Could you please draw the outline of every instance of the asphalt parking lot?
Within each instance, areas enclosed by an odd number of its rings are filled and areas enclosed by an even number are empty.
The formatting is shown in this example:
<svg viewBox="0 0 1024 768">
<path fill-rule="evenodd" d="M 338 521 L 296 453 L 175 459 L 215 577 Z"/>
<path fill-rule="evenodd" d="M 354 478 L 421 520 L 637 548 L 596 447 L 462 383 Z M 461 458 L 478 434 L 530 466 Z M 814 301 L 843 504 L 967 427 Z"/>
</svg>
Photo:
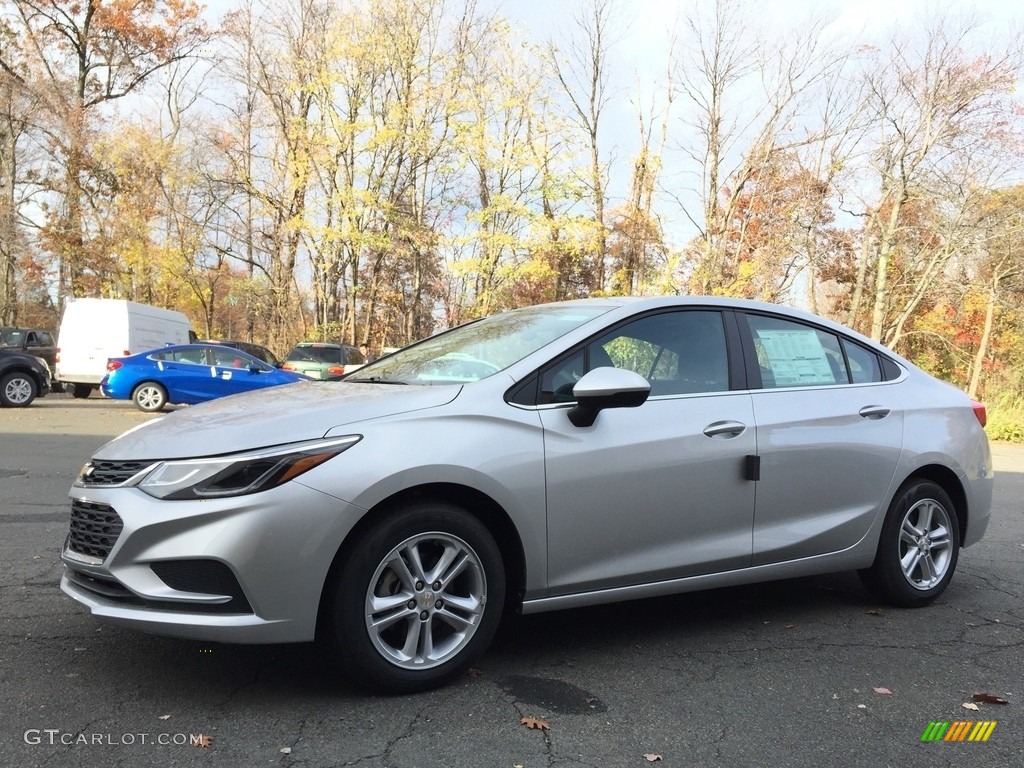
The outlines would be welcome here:
<svg viewBox="0 0 1024 768">
<path fill-rule="evenodd" d="M 51 395 L 24 409 L 0 410 L 0 554 L 6 564 L 0 580 L 0 766 L 445 766 L 528 768 L 544 766 L 887 766 L 1020 765 L 1024 747 L 1024 446 L 994 445 L 997 477 L 994 514 L 985 540 L 962 552 L 957 574 L 943 598 L 927 609 L 900 610 L 878 605 L 851 573 L 526 617 L 510 621 L 473 673 L 459 683 L 431 693 L 395 698 L 365 696 L 332 678 L 314 646 L 229 646 L 162 638 L 101 625 L 59 592 L 59 551 L 67 527 L 67 491 L 79 467 L 105 440 L 152 417 L 125 403 Z M 987 742 L 921 741 L 931 721 L 996 722 Z M 978 692 L 1007 701 L 965 707 Z"/>
</svg>

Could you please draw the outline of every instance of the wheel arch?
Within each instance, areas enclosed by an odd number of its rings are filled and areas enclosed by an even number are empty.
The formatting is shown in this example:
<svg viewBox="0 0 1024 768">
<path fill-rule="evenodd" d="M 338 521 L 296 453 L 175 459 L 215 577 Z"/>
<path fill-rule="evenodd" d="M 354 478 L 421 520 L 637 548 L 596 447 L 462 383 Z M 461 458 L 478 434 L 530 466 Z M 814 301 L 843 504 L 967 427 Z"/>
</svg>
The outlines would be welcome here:
<svg viewBox="0 0 1024 768">
<path fill-rule="evenodd" d="M 27 365 L 15 364 L 3 370 L 0 374 L 0 378 L 5 378 L 9 375 L 15 373 L 24 375 L 31 379 L 35 384 L 37 388 L 41 388 L 41 379 L 37 372 Z"/>
<path fill-rule="evenodd" d="M 930 464 L 916 469 L 901 485 L 901 489 L 915 480 L 927 480 L 935 483 L 945 491 L 955 506 L 961 543 L 966 535 L 969 512 L 966 492 L 960 479 L 953 470 L 948 467 L 937 464 Z"/>
<path fill-rule="evenodd" d="M 154 379 L 146 377 L 141 379 L 132 385 L 129 391 L 129 398 L 134 399 L 136 393 L 142 386 L 151 385 L 157 387 L 162 390 L 167 398 L 168 402 L 170 402 L 170 391 L 167 386 L 163 383 Z"/>
<path fill-rule="evenodd" d="M 505 604 L 502 611 L 519 610 L 525 590 L 526 579 L 524 550 L 518 531 L 504 508 L 488 495 L 477 489 L 455 483 L 433 483 L 409 487 L 383 499 L 366 512 L 349 532 L 336 553 L 322 586 L 317 615 L 316 633 L 319 638 L 323 631 L 323 622 L 328 613 L 325 609 L 333 576 L 349 551 L 358 546 L 364 533 L 406 502 L 428 500 L 451 503 L 461 507 L 486 526 L 501 553 L 506 579 Z"/>
</svg>

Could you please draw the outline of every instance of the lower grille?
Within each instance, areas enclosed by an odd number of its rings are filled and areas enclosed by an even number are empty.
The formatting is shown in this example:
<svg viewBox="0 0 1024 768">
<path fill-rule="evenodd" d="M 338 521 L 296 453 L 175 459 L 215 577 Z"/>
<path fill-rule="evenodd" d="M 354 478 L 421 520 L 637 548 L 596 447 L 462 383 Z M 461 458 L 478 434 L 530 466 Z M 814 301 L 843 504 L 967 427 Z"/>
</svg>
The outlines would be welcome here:
<svg viewBox="0 0 1024 768">
<path fill-rule="evenodd" d="M 162 581 L 174 590 L 203 594 L 232 596 L 230 601 L 209 607 L 225 612 L 238 613 L 251 613 L 252 610 L 234 574 L 228 566 L 219 561 L 204 559 L 193 559 L 189 560 L 165 561 L 151 563 L 150 568 Z"/>
<path fill-rule="evenodd" d="M 235 582 L 239 595 L 227 603 L 217 604 L 200 604 L 148 599 L 143 598 L 130 591 L 119 582 L 111 578 L 100 577 L 85 573 L 68 566 L 65 573 L 69 582 L 80 589 L 106 601 L 126 606 L 176 613 L 207 614 L 253 614 L 252 609 Z M 218 591 L 213 594 L 232 594 L 227 591 Z"/>
<path fill-rule="evenodd" d="M 73 499 L 68 548 L 74 552 L 105 560 L 114 546 L 123 528 L 123 522 L 114 509 L 108 505 Z"/>
<path fill-rule="evenodd" d="M 107 600 L 134 606 L 145 606 L 146 602 L 115 580 L 100 578 L 80 572 L 68 567 L 66 574 L 69 581 L 79 587 Z"/>
</svg>

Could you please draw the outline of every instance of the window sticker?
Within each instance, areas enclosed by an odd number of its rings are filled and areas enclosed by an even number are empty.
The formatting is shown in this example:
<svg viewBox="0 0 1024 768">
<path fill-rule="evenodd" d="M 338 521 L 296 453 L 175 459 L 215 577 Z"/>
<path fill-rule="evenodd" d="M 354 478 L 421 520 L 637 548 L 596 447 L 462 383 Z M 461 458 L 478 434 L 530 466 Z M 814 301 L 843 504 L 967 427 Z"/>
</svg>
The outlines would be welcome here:
<svg viewBox="0 0 1024 768">
<path fill-rule="evenodd" d="M 825 351 L 814 329 L 802 329 L 800 330 L 761 330 L 757 331 L 777 386 L 806 386 L 820 384 L 835 384 L 835 379 Z"/>
</svg>

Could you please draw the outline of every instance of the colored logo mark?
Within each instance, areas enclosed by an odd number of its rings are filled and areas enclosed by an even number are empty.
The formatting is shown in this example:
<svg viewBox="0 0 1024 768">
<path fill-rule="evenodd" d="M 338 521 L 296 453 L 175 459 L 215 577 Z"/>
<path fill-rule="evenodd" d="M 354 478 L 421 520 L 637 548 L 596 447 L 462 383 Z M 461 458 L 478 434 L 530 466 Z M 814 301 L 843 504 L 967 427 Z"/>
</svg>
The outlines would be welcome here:
<svg viewBox="0 0 1024 768">
<path fill-rule="evenodd" d="M 963 742 L 961 741 L 980 742 L 987 741 L 997 725 L 997 721 L 931 721 L 920 738 L 922 742 L 952 741 Z"/>
</svg>

